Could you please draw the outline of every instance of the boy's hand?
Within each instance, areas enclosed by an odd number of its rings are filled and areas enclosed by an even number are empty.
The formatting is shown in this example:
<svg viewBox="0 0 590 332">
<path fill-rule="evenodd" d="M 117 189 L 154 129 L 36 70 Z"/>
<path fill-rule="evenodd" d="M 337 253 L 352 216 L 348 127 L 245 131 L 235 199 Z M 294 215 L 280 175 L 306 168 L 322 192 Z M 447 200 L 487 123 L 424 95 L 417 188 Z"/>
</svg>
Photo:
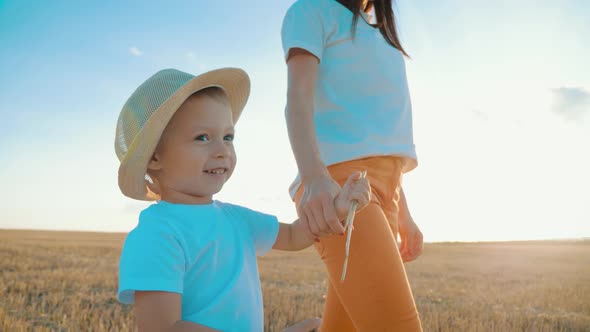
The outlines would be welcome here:
<svg viewBox="0 0 590 332">
<path fill-rule="evenodd" d="M 357 211 L 359 211 L 369 203 L 371 196 L 371 190 L 368 178 L 361 178 L 361 172 L 357 171 L 350 176 L 335 199 L 335 205 L 338 217 L 341 221 L 347 218 L 349 208 L 352 201 L 356 200 L 358 204 L 357 207 Z"/>
</svg>

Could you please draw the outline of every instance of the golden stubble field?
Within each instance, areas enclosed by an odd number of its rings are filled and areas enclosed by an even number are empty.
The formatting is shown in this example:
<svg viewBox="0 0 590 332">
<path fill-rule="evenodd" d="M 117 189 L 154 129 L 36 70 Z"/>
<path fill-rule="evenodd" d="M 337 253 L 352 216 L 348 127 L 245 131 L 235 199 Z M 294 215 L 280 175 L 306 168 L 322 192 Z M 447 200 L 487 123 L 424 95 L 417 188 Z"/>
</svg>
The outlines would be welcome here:
<svg viewBox="0 0 590 332">
<path fill-rule="evenodd" d="M 425 331 L 590 331 L 590 241 L 549 241 L 542 242 L 426 244 L 423 256 L 417 261 L 406 265 Z M 131 307 L 119 304 L 116 300 L 118 258 L 125 234 L 0 230 L 0 331 L 133 331 L 134 319 Z M 267 331 L 279 331 L 286 326 L 302 319 L 321 315 L 326 286 L 323 267 L 312 249 L 295 253 L 274 252 L 259 261 L 265 305 L 265 323 Z"/>
</svg>

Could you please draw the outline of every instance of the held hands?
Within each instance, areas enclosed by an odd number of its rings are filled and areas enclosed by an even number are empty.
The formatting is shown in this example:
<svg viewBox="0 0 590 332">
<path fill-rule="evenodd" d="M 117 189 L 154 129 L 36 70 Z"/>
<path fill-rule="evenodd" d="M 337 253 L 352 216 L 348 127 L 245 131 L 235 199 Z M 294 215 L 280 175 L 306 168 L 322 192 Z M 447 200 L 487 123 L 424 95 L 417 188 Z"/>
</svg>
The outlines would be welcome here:
<svg viewBox="0 0 590 332">
<path fill-rule="evenodd" d="M 335 233 L 340 234 L 344 232 L 344 228 L 338 219 L 334 206 L 334 200 L 342 188 L 328 175 L 322 176 L 310 179 L 309 183 L 304 183 L 304 192 L 297 210 L 300 222 L 311 239 Z"/>
<path fill-rule="evenodd" d="M 305 184 L 305 189 L 299 207 L 297 211 L 301 222 L 305 227 L 306 232 L 310 234 L 313 239 L 332 234 L 344 234 L 344 227 L 341 221 L 345 219 L 352 199 L 358 202 L 357 210 L 361 209 L 367 205 L 371 197 L 371 193 L 368 178 L 361 179 L 361 172 L 355 172 L 348 179 L 342 188 L 328 175 L 316 178 Z"/>
</svg>

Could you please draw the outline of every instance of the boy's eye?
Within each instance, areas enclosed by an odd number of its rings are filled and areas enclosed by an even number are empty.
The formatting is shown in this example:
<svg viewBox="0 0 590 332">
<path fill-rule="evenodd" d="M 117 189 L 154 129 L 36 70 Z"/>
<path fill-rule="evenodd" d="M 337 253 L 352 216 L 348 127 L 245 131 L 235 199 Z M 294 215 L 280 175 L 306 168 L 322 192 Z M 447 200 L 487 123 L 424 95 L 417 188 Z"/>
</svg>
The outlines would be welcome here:
<svg viewBox="0 0 590 332">
<path fill-rule="evenodd" d="M 209 136 L 205 134 L 201 134 L 201 135 L 196 136 L 195 140 L 200 141 L 209 141 Z"/>
<path fill-rule="evenodd" d="M 233 134 L 229 134 L 225 136 L 224 139 L 226 141 L 232 141 L 234 140 L 234 136 Z"/>
</svg>

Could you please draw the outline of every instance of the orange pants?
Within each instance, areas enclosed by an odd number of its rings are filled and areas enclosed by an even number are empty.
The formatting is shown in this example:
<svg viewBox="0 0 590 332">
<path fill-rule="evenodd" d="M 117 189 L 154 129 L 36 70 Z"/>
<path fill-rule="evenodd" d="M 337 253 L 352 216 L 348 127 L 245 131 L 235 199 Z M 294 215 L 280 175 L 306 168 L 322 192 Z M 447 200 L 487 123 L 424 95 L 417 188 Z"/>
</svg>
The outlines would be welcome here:
<svg viewBox="0 0 590 332">
<path fill-rule="evenodd" d="M 397 244 L 397 216 L 402 162 L 400 158 L 392 157 L 373 157 L 336 164 L 327 168 L 335 181 L 343 185 L 352 172 L 366 170 L 372 190 L 371 202 L 363 210 L 356 214 L 352 236 L 346 278 L 344 282 L 340 281 L 345 255 L 346 236 L 334 235 L 321 238 L 315 247 L 327 269 L 329 278 L 327 299 L 322 319 L 321 331 L 335 331 L 339 332 L 354 331 L 368 332 L 379 331 L 422 331 L 421 324 Z M 303 191 L 301 186 L 295 196 L 295 204 L 299 204 Z"/>
</svg>

